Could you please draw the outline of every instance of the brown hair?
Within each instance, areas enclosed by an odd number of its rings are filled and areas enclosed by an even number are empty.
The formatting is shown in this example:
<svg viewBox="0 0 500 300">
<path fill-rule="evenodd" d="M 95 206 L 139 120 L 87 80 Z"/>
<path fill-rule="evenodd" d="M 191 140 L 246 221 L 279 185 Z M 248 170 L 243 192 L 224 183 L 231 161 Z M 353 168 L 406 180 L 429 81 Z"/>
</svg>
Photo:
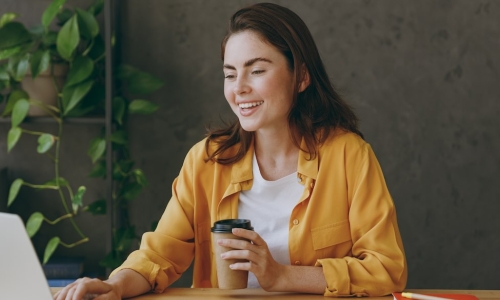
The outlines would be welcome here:
<svg viewBox="0 0 500 300">
<path fill-rule="evenodd" d="M 278 49 L 286 58 L 290 68 L 294 72 L 295 84 L 292 104 L 288 117 L 290 128 L 299 132 L 300 136 L 304 138 L 307 149 L 303 149 L 313 158 L 317 155 L 318 146 L 324 142 L 332 130 L 339 128 L 353 132 L 363 137 L 362 133 L 358 129 L 358 120 L 353 111 L 334 89 L 327 74 L 312 36 L 303 20 L 290 9 L 272 3 L 260 3 L 239 10 L 230 19 L 228 29 L 221 45 L 221 56 L 224 61 L 225 46 L 228 40 L 232 35 L 246 30 L 250 30 L 260 35 L 263 40 Z M 245 131 L 241 126 L 238 119 L 231 124 L 226 124 L 226 127 L 213 130 L 208 128 L 206 144 L 207 161 L 211 160 L 223 164 L 231 164 L 241 159 L 247 151 L 253 139 L 253 132 Z M 306 68 L 309 74 L 310 84 L 304 91 L 298 93 L 298 87 L 303 78 L 302 65 Z M 235 154 L 224 155 L 228 149 L 240 142 L 240 146 Z M 300 147 L 300 141 L 292 133 L 291 138 L 296 146 Z M 210 142 L 214 142 L 216 146 L 213 152 L 209 152 Z"/>
</svg>

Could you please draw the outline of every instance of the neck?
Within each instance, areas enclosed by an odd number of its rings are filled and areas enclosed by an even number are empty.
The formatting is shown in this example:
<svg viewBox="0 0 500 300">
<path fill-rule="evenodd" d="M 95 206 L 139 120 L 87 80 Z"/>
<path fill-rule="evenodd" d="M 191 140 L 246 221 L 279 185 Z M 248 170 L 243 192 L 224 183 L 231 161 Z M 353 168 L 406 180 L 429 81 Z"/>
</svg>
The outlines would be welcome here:
<svg viewBox="0 0 500 300">
<path fill-rule="evenodd" d="M 297 171 L 297 165 L 299 153 L 299 148 L 294 144 L 289 131 L 284 132 L 262 132 L 260 131 L 255 133 L 255 153 L 263 179 L 270 180 L 276 180 Z"/>
</svg>

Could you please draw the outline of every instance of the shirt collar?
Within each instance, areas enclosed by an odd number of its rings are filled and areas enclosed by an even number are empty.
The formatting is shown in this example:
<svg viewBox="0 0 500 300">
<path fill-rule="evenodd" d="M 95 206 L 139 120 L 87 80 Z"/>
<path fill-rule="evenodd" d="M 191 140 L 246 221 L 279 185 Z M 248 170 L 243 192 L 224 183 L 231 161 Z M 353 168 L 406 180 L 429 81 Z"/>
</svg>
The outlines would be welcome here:
<svg viewBox="0 0 500 300">
<path fill-rule="evenodd" d="M 244 156 L 238 161 L 233 165 L 231 172 L 231 183 L 239 183 L 244 181 L 248 181 L 253 179 L 252 167 L 252 161 L 254 153 L 254 143 L 252 142 L 248 150 Z M 310 155 L 306 152 L 301 150 L 299 153 L 298 165 L 297 170 L 298 173 L 313 179 L 316 180 L 318 172 L 318 153 L 313 159 L 309 159 Z M 306 145 L 304 139 L 302 139 L 301 144 L 301 149 L 306 149 Z"/>
<path fill-rule="evenodd" d="M 316 180 L 318 172 L 319 163 L 318 159 L 319 153 L 316 153 L 316 156 L 312 159 L 310 159 L 310 154 L 302 150 L 299 153 L 298 165 L 297 169 L 298 173 L 313 179 Z M 304 138 L 302 138 L 301 145 L 301 149 L 307 149 L 306 144 Z"/>
<path fill-rule="evenodd" d="M 252 166 L 252 162 L 254 150 L 254 145 L 253 140 L 250 144 L 249 148 L 243 157 L 233 165 L 231 172 L 231 183 L 237 183 L 245 181 L 252 180 L 253 179 Z"/>
</svg>

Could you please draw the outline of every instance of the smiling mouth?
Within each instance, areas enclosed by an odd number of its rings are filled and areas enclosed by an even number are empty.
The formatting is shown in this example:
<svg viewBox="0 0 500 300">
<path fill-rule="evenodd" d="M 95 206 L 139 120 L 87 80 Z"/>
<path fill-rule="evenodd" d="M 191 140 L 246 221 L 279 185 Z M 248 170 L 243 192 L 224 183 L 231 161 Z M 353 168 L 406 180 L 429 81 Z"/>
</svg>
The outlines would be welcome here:
<svg viewBox="0 0 500 300">
<path fill-rule="evenodd" d="M 243 109 L 246 109 L 262 105 L 264 101 L 258 101 L 256 102 L 251 102 L 238 104 L 239 107 Z"/>
</svg>

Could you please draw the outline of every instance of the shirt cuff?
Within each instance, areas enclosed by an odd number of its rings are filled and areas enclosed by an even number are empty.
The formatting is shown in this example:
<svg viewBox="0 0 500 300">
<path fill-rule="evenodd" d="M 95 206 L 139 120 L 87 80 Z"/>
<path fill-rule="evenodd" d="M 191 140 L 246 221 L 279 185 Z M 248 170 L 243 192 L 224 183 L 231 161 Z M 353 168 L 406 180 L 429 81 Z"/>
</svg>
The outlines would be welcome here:
<svg viewBox="0 0 500 300">
<path fill-rule="evenodd" d="M 346 262 L 342 259 L 318 259 L 315 264 L 315 266 L 323 268 L 323 272 L 327 283 L 327 287 L 325 290 L 324 296 L 336 297 L 349 296 L 353 296 L 350 292 L 350 281 L 348 269 Z"/>
<path fill-rule="evenodd" d="M 138 273 L 144 277 L 149 283 L 153 292 L 158 293 L 162 293 L 167 288 L 168 284 L 168 276 L 161 269 L 160 265 L 154 263 L 148 260 L 136 257 L 132 259 L 127 259 L 121 266 L 114 270 L 112 272 L 109 277 L 111 277 L 121 270 L 126 269 L 130 269 Z"/>
</svg>

